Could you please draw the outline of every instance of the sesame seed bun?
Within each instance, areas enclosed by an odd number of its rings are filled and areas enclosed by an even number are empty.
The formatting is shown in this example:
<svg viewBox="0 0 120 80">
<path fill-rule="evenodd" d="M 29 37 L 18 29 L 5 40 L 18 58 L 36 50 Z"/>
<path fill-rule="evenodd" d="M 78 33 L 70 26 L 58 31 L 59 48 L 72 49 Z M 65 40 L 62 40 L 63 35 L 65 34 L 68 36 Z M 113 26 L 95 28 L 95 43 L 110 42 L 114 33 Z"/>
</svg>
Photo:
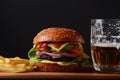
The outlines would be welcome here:
<svg viewBox="0 0 120 80">
<path fill-rule="evenodd" d="M 41 31 L 35 36 L 33 40 L 33 44 L 36 44 L 40 42 L 77 42 L 84 43 L 85 42 L 83 38 L 80 33 L 79 33 L 76 31 L 72 29 L 64 28 L 60 28 L 57 27 L 53 28 L 48 28 Z"/>
</svg>

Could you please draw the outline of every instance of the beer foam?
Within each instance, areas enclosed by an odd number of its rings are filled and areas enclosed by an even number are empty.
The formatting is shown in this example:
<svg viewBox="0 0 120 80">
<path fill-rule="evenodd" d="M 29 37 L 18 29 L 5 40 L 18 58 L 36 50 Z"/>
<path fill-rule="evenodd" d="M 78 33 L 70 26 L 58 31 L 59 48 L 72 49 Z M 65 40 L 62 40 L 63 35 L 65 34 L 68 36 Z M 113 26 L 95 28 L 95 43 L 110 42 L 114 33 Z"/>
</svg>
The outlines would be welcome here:
<svg viewBox="0 0 120 80">
<path fill-rule="evenodd" d="M 94 46 L 107 47 L 116 47 L 118 50 L 120 47 L 120 43 L 98 43 L 94 44 Z"/>
</svg>

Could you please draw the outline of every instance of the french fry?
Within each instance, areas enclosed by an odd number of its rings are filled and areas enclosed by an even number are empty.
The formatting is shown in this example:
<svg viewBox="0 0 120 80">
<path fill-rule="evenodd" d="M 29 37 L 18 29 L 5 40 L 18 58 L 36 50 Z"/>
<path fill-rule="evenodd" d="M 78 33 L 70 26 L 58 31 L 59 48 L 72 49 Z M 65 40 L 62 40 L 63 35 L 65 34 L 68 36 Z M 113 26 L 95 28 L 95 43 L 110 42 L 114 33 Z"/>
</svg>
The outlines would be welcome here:
<svg viewBox="0 0 120 80">
<path fill-rule="evenodd" d="M 17 57 L 13 58 L 10 58 L 10 59 L 9 63 L 12 64 L 22 64 L 29 65 L 29 60 L 28 59 L 24 59 Z"/>
<path fill-rule="evenodd" d="M 29 60 L 28 59 L 24 59 L 19 57 L 10 58 L 6 58 L 2 56 L 0 56 L 0 71 L 7 72 L 20 72 L 33 71 L 34 69 L 30 66 L 29 65 Z"/>
<path fill-rule="evenodd" d="M 1 56 L 0 57 L 0 63 L 5 63 L 5 58 Z"/>
</svg>

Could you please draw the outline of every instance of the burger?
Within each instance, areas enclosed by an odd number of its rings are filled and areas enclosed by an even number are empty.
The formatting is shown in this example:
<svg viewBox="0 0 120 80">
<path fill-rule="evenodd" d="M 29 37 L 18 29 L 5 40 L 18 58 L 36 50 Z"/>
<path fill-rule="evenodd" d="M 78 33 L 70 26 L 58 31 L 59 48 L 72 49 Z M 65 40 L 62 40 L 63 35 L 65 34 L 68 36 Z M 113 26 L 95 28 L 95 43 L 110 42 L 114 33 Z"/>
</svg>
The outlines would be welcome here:
<svg viewBox="0 0 120 80">
<path fill-rule="evenodd" d="M 84 53 L 84 48 L 83 50 L 82 44 L 85 43 L 85 42 L 81 34 L 76 31 L 72 29 L 66 28 L 52 27 L 54 28 L 50 28 L 44 29 L 41 31 L 34 37 L 33 42 L 33 47 L 29 50 L 28 54 L 29 60 L 30 65 L 32 66 L 36 66 L 39 71 L 52 72 L 62 72 L 77 71 L 80 66 L 88 63 L 89 56 L 88 55 Z"/>
</svg>

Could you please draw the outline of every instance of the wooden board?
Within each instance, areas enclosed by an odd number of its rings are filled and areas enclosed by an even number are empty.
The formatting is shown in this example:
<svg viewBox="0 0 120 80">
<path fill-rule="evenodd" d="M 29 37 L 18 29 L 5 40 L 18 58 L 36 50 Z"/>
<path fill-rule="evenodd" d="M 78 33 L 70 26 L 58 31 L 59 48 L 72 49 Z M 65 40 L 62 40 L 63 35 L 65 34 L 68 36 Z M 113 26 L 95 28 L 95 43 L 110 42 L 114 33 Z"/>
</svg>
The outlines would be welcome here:
<svg viewBox="0 0 120 80">
<path fill-rule="evenodd" d="M 49 79 L 47 78 L 61 79 L 65 78 L 74 79 L 111 79 L 115 80 L 116 79 L 120 80 L 120 73 L 104 73 L 96 72 L 90 64 L 89 66 L 85 66 L 81 67 L 79 71 L 77 72 L 32 72 L 18 73 L 14 73 L 0 72 L 0 78 L 29 78 L 27 79 L 31 78 L 29 79 L 34 78 L 45 78 Z"/>
</svg>

